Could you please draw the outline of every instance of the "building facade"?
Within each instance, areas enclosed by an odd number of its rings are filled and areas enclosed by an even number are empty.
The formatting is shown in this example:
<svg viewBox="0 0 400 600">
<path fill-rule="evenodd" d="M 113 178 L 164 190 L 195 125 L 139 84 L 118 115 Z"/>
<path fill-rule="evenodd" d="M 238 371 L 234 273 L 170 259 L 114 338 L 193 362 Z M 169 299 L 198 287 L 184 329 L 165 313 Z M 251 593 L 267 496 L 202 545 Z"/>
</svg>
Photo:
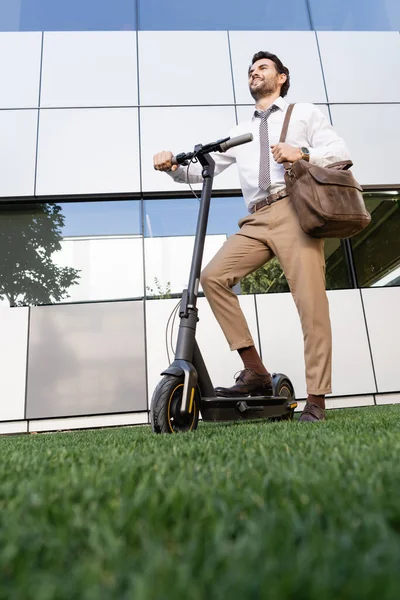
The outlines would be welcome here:
<svg viewBox="0 0 400 600">
<path fill-rule="evenodd" d="M 333 395 L 327 400 L 328 408 L 400 402 L 400 199 L 400 171 L 397 148 L 400 137 L 400 5 L 398 0 L 289 0 L 280 4 L 269 0 L 205 0 L 198 4 L 174 0 L 6 0 L 0 4 L 0 328 L 0 370 L 1 376 L 0 433 L 7 433 L 147 423 L 152 391 L 172 356 L 178 322 L 169 319 L 187 279 L 197 215 L 199 186 L 183 187 L 152 168 L 152 155 L 165 148 L 177 153 L 225 136 L 230 127 L 252 114 L 252 101 L 247 88 L 247 70 L 253 54 L 261 49 L 276 53 L 291 70 L 289 101 L 316 103 L 350 147 L 354 175 L 362 186 L 373 223 L 352 240 L 326 240 L 327 284 L 333 330 Z M 288 373 L 300 400 L 306 396 L 302 336 L 298 317 L 284 276 L 275 262 L 258 275 L 243 281 L 236 291 L 268 369 Z M 212 256 L 246 212 L 234 166 L 215 179 L 204 263 Z M 199 299 L 199 342 L 215 385 L 230 385 L 241 363 L 236 353 L 231 353 L 203 297 Z"/>
</svg>

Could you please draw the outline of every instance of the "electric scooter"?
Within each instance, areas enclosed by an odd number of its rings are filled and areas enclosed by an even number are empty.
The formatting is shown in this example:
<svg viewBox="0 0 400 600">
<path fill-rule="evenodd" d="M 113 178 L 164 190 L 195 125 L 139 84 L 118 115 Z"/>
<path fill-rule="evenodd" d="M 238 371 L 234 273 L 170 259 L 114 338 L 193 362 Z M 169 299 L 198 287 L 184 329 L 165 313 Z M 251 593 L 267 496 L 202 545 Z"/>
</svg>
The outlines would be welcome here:
<svg viewBox="0 0 400 600">
<path fill-rule="evenodd" d="M 280 372 L 272 375 L 273 396 L 217 397 L 208 372 L 196 340 L 196 327 L 198 320 L 197 297 L 214 175 L 215 163 L 210 152 L 224 152 L 233 147 L 250 142 L 253 138 L 251 133 L 232 138 L 226 138 L 204 145 L 196 145 L 193 152 L 179 154 L 171 160 L 173 164 L 186 165 L 197 160 L 202 166 L 203 183 L 188 288 L 183 290 L 179 313 L 180 321 L 174 362 L 160 374 L 164 375 L 154 391 L 151 404 L 150 417 L 152 429 L 155 433 L 175 433 L 192 431 L 197 428 L 200 412 L 203 421 L 231 421 L 257 419 L 284 420 L 291 420 L 297 405 L 293 386 L 289 378 Z"/>
</svg>

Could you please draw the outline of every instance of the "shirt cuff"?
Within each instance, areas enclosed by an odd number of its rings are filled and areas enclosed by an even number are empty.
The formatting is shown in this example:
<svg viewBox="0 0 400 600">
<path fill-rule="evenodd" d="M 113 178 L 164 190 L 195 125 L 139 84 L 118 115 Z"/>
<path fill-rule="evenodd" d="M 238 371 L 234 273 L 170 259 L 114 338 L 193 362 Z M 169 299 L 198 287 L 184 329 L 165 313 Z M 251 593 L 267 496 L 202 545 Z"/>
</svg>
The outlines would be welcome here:
<svg viewBox="0 0 400 600">
<path fill-rule="evenodd" d="M 324 158 L 318 151 L 318 149 L 313 148 L 309 148 L 309 163 L 318 166 L 324 166 Z"/>
<path fill-rule="evenodd" d="M 184 169 L 180 164 L 177 169 L 175 171 L 169 170 L 171 171 L 164 171 L 175 181 L 176 181 L 180 182 L 184 180 Z"/>
</svg>

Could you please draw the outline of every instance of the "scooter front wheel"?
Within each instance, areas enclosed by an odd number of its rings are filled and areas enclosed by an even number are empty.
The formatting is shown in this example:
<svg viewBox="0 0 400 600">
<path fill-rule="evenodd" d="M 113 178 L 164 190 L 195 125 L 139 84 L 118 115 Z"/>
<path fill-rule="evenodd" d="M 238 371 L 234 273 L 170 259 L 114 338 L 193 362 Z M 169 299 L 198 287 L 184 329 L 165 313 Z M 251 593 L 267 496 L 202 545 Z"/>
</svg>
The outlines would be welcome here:
<svg viewBox="0 0 400 600">
<path fill-rule="evenodd" d="M 197 389 L 195 393 L 187 414 L 181 414 L 182 395 L 184 386 L 184 378 L 170 375 L 165 375 L 156 388 L 153 394 L 150 413 L 150 419 L 153 432 L 160 434 L 163 433 L 176 433 L 192 431 L 197 428 L 199 417 L 199 401 Z"/>
</svg>

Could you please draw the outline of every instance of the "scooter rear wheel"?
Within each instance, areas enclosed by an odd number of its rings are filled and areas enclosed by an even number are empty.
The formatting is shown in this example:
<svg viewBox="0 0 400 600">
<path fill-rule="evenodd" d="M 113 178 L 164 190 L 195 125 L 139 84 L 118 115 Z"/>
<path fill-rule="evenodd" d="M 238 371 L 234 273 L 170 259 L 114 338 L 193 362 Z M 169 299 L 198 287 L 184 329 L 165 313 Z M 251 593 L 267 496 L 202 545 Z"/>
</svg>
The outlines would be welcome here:
<svg viewBox="0 0 400 600">
<path fill-rule="evenodd" d="M 184 384 L 184 378 L 170 375 L 165 375 L 159 383 L 154 391 L 151 404 L 150 417 L 151 425 L 154 433 L 176 433 L 192 431 L 197 428 L 199 417 L 199 400 L 197 390 L 195 393 L 188 414 L 182 415 L 180 411 Z"/>
<path fill-rule="evenodd" d="M 289 400 L 291 399 L 295 400 L 295 394 L 293 386 L 289 379 L 285 376 L 281 374 L 274 374 L 272 380 L 273 386 L 274 396 L 280 396 L 285 397 Z M 294 414 L 294 409 L 290 409 L 286 414 L 280 417 L 272 419 L 276 421 L 289 420 L 293 420 Z"/>
</svg>

